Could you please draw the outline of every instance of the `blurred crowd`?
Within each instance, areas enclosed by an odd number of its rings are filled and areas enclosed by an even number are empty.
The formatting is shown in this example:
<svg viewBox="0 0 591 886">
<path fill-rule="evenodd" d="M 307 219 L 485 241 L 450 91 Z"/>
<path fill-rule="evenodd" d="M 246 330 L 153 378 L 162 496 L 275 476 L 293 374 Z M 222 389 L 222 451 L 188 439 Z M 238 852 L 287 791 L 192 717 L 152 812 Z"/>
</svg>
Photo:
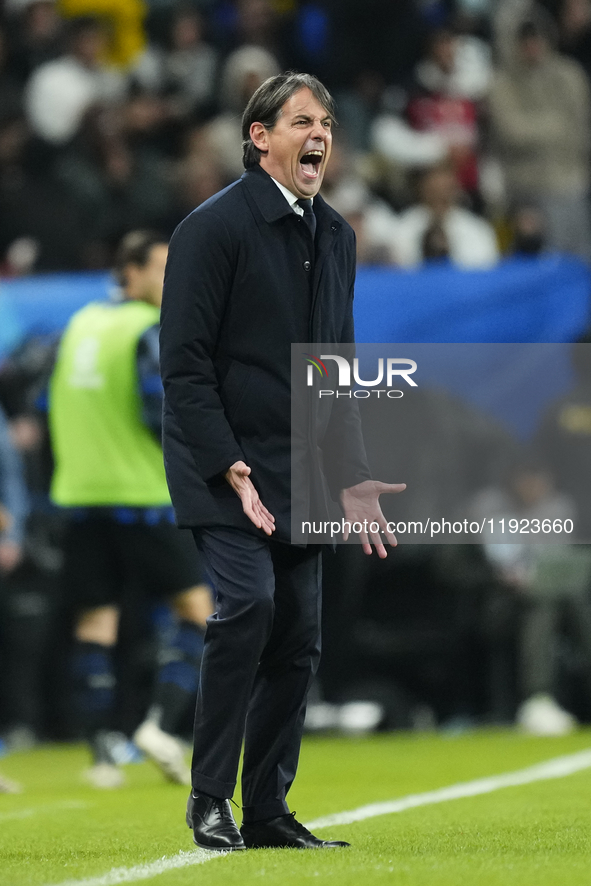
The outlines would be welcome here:
<svg viewBox="0 0 591 886">
<path fill-rule="evenodd" d="M 0 276 L 18 276 L 35 272 L 110 268 L 121 235 L 134 228 L 152 228 L 168 236 L 189 211 L 242 174 L 240 116 L 253 91 L 268 77 L 289 68 L 317 73 L 337 97 L 339 125 L 322 193 L 355 229 L 360 263 L 409 268 L 433 261 L 486 269 L 506 253 L 535 256 L 552 249 L 591 259 L 589 188 L 591 137 L 591 0 L 264 0 L 4 0 L 0 15 Z M 308 728 L 460 728 L 475 722 L 513 722 L 517 713 L 531 732 L 561 734 L 579 719 L 591 720 L 591 622 L 589 614 L 590 553 L 532 556 L 526 545 L 502 552 L 482 538 L 482 545 L 402 546 L 385 564 L 366 561 L 357 548 L 344 548 L 325 560 L 325 656 L 309 715 Z M 12 353 L 0 369 L 0 732 L 8 746 L 21 749 L 45 737 L 74 738 L 68 658 L 73 614 L 64 602 L 61 586 L 63 520 L 47 499 L 52 466 L 44 409 L 44 393 L 55 356 L 56 341 L 33 336 Z M 158 614 L 138 620 L 133 600 L 121 619 L 129 653 L 120 663 L 119 729 L 130 735 L 142 716 L 155 670 Z M 591 373 L 586 366 L 578 388 L 548 419 L 557 464 L 585 464 L 591 433 Z M 503 494 L 473 505 L 505 516 L 539 513 L 549 503 L 567 517 L 570 511 L 540 466 L 522 463 L 518 477 L 507 475 Z M 575 482 L 568 501 L 588 501 L 587 489 Z M 522 705 L 533 698 L 539 702 L 534 715 Z M 565 640 L 564 617 L 576 630 Z"/>
<path fill-rule="evenodd" d="M 466 267 L 488 268 L 504 250 L 536 254 L 544 249 L 560 249 L 588 258 L 591 252 L 588 191 L 590 142 L 591 3 L 579 0 L 366 0 L 174 0 L 4 0 L 0 17 L 0 272 L 8 276 L 43 271 L 110 267 L 115 245 L 126 230 L 147 226 L 167 234 L 194 207 L 241 174 L 240 115 L 250 95 L 265 78 L 285 69 L 307 70 L 320 76 L 337 97 L 339 122 L 334 155 L 324 186 L 327 198 L 356 229 L 360 262 L 411 267 L 425 260 L 451 261 Z"/>
</svg>

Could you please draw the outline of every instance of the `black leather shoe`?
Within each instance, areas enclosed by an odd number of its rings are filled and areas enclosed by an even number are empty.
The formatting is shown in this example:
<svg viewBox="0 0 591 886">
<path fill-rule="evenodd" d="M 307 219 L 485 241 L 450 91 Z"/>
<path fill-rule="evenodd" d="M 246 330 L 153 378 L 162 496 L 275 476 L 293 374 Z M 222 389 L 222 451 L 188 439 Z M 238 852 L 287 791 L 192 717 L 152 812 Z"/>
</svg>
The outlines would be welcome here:
<svg viewBox="0 0 591 886">
<path fill-rule="evenodd" d="M 316 849 L 348 847 L 349 843 L 342 841 L 323 841 L 314 836 L 311 832 L 295 819 L 295 813 L 289 813 L 272 819 L 243 824 L 240 830 L 247 849 L 256 848 L 287 848 Z"/>
<path fill-rule="evenodd" d="M 219 799 L 203 795 L 196 796 L 190 793 L 187 804 L 186 820 L 188 827 L 192 829 L 194 842 L 199 848 L 211 850 L 225 851 L 244 850 L 246 847 L 232 814 L 229 799 Z"/>
</svg>

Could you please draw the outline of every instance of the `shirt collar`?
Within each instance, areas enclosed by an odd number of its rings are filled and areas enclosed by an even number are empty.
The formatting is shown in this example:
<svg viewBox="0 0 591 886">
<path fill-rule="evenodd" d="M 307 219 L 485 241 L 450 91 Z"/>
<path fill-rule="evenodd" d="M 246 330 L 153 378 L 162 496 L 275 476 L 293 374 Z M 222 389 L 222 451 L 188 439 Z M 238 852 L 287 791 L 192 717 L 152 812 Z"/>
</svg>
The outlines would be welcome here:
<svg viewBox="0 0 591 886">
<path fill-rule="evenodd" d="M 302 215 L 304 214 L 304 210 L 297 202 L 299 198 L 283 185 L 271 176 L 270 177 L 272 180 L 279 189 L 292 208 L 297 214 Z M 312 203 L 314 198 L 310 198 Z"/>
<path fill-rule="evenodd" d="M 258 165 L 246 169 L 240 180 L 241 185 L 245 187 L 249 204 L 256 207 L 266 222 L 273 223 L 295 212 L 266 171 Z M 339 230 L 343 224 L 343 219 L 323 199 L 319 192 L 314 199 L 314 211 L 317 218 L 320 235 L 326 229 Z"/>
</svg>

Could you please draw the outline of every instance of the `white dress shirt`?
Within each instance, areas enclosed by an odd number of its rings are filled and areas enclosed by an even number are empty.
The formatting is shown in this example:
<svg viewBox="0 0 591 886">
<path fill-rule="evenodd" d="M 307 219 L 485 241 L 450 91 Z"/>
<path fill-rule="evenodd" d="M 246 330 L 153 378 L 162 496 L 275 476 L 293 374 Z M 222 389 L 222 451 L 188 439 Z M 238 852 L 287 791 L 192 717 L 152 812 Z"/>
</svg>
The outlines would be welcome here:
<svg viewBox="0 0 591 886">
<path fill-rule="evenodd" d="M 297 202 L 299 198 L 283 185 L 271 176 L 273 182 L 275 183 L 295 213 L 301 216 L 304 216 L 304 210 Z M 312 203 L 314 198 L 310 198 Z"/>
</svg>

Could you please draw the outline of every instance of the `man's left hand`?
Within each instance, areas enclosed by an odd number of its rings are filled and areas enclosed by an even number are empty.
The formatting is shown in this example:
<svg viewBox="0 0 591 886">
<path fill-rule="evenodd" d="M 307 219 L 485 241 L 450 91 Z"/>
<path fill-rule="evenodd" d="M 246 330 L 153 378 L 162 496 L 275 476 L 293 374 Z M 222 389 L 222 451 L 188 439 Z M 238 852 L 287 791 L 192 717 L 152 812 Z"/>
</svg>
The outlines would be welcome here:
<svg viewBox="0 0 591 886">
<path fill-rule="evenodd" d="M 390 494 L 402 492 L 406 488 L 406 484 L 390 484 L 375 480 L 367 480 L 352 487 L 342 490 L 340 497 L 346 521 L 350 523 L 359 522 L 368 526 L 377 524 L 380 529 L 376 532 L 360 532 L 360 537 L 364 553 L 370 555 L 372 551 L 371 541 L 375 546 L 376 552 L 381 559 L 388 556 L 382 540 L 382 533 L 391 546 L 397 546 L 396 536 L 388 530 L 386 520 L 382 512 L 379 502 L 379 496 L 386 493 Z M 346 529 L 342 539 L 346 542 L 350 534 Z"/>
</svg>

